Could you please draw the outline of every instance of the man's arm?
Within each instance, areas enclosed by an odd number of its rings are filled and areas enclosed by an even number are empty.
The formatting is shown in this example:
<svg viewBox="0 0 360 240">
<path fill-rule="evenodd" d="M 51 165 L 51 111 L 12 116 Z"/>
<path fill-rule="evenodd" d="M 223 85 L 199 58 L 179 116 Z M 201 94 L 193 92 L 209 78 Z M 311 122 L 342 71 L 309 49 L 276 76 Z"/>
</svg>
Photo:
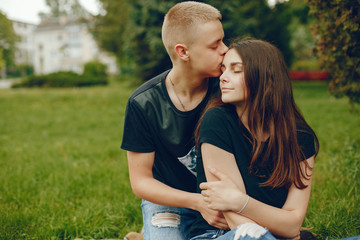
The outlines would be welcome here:
<svg viewBox="0 0 360 240">
<path fill-rule="evenodd" d="M 128 151 L 127 154 L 130 180 L 131 186 L 135 195 L 140 198 L 161 205 L 186 208 L 192 209 L 200 212 L 206 221 L 211 225 L 218 228 L 224 229 L 228 228 L 226 221 L 222 216 L 221 212 L 213 210 L 207 208 L 200 194 L 187 192 L 173 188 L 155 179 L 152 172 L 155 156 L 155 152 L 147 153 L 140 153 Z"/>
</svg>

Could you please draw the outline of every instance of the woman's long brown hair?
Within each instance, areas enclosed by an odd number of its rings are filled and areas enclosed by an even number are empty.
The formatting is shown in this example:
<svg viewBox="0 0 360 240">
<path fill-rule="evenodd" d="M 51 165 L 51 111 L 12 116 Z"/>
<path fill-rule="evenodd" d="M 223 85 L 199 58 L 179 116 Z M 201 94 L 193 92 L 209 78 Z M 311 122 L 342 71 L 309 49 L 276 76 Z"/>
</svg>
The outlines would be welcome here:
<svg viewBox="0 0 360 240">
<path fill-rule="evenodd" d="M 307 123 L 296 105 L 294 100 L 291 82 L 285 62 L 281 53 L 276 47 L 266 41 L 249 39 L 242 40 L 237 39 L 230 45 L 230 49 L 235 49 L 241 58 L 244 66 L 245 81 L 248 93 L 244 108 L 248 110 L 248 126 L 252 137 L 251 141 L 253 146 L 251 163 L 249 168 L 250 172 L 257 173 L 255 165 L 261 168 L 266 166 L 268 160 L 272 160 L 273 167 L 273 171 L 267 181 L 261 184 L 263 186 L 269 186 L 275 188 L 284 186 L 288 188 L 294 183 L 297 188 L 302 189 L 307 187 L 301 179 L 309 179 L 308 169 L 312 170 L 305 160 L 306 168 L 301 170 L 301 163 L 305 157 L 297 141 L 297 126 L 300 126 L 315 138 L 315 155 L 317 155 L 319 148 L 319 142 L 314 132 Z M 223 105 L 219 95 L 210 101 L 205 111 L 211 108 Z M 261 137 L 264 132 L 269 134 L 268 148 L 264 149 L 264 144 Z M 195 137 L 198 142 L 199 136 L 199 128 L 203 116 L 202 115 L 195 133 Z M 258 160 L 262 152 L 266 153 Z M 272 159 L 268 158 L 272 155 Z"/>
</svg>

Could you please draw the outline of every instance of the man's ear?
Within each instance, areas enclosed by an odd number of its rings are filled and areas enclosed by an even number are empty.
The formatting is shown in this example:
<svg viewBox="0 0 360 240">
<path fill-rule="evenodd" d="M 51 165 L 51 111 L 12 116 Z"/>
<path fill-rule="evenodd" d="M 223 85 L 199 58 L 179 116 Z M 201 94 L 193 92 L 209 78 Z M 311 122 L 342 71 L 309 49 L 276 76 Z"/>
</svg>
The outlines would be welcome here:
<svg viewBox="0 0 360 240">
<path fill-rule="evenodd" d="M 186 61 L 190 60 L 189 59 L 189 52 L 186 46 L 187 45 L 181 44 L 177 44 L 175 47 L 175 52 L 181 60 Z"/>
</svg>

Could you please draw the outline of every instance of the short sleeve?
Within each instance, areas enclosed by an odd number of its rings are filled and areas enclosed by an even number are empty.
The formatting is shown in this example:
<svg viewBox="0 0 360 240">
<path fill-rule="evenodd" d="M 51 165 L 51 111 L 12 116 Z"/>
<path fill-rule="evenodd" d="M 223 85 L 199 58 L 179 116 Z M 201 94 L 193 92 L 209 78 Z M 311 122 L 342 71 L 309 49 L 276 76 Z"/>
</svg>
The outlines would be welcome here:
<svg viewBox="0 0 360 240">
<path fill-rule="evenodd" d="M 230 117 L 228 112 L 221 108 L 214 108 L 207 111 L 204 116 L 200 126 L 199 139 L 199 144 L 204 143 L 208 143 L 218 147 L 226 151 L 233 153 L 233 148 L 231 142 L 229 130 L 230 123 L 229 119 Z"/>
<path fill-rule="evenodd" d="M 297 137 L 298 143 L 304 155 L 305 159 L 302 160 L 305 160 L 311 157 L 315 154 L 315 149 L 314 138 L 312 134 L 310 134 L 310 132 L 306 130 L 301 129 L 297 131 Z"/>
<path fill-rule="evenodd" d="M 129 99 L 126 109 L 125 115 L 123 135 L 122 141 L 121 148 L 128 151 L 139 152 L 151 152 L 155 151 L 154 141 L 151 136 L 149 127 L 147 124 L 146 118 L 144 117 L 144 113 L 139 105 L 133 99 Z"/>
</svg>

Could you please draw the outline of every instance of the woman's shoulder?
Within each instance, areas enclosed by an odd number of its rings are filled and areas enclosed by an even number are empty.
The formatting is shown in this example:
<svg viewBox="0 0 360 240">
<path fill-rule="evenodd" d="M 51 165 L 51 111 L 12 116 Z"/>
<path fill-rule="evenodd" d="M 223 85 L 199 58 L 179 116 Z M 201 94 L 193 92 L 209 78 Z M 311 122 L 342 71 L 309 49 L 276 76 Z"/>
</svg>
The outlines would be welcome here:
<svg viewBox="0 0 360 240">
<path fill-rule="evenodd" d="M 297 135 L 300 136 L 309 137 L 313 139 L 314 137 L 314 133 L 312 129 L 308 126 L 304 124 L 297 124 L 296 127 Z"/>
<path fill-rule="evenodd" d="M 205 114 L 206 115 L 212 116 L 213 115 L 222 117 L 232 115 L 234 114 L 234 110 L 231 106 L 227 105 L 222 105 L 224 106 L 220 106 L 212 108 L 207 110 Z"/>
<path fill-rule="evenodd" d="M 310 127 L 303 125 L 297 125 L 297 137 L 298 143 L 301 149 L 305 155 L 306 159 L 314 155 L 315 153 L 315 145 L 314 140 L 315 142 L 315 137 L 314 133 Z"/>
<path fill-rule="evenodd" d="M 209 109 L 208 109 L 204 115 L 203 119 L 203 123 L 204 122 L 210 123 L 208 122 L 217 123 L 225 123 L 226 121 L 234 119 L 234 114 L 236 114 L 232 108 L 228 106 L 224 105 L 225 106 L 220 106 Z"/>
</svg>

